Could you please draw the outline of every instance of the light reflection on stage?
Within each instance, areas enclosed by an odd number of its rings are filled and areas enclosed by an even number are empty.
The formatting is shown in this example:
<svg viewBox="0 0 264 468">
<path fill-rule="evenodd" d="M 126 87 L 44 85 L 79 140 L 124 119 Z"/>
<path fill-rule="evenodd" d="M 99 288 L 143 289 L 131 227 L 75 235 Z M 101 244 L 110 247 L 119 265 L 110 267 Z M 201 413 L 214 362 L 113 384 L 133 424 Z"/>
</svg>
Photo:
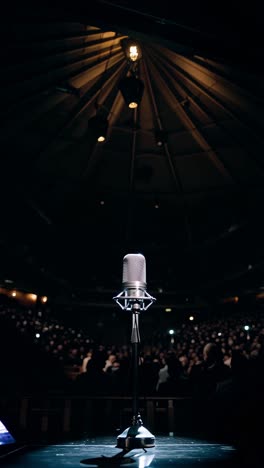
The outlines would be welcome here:
<svg viewBox="0 0 264 468">
<path fill-rule="evenodd" d="M 6 468 L 9 466 L 13 468 L 37 468 L 66 467 L 79 467 L 83 466 L 98 467 L 104 467 L 130 465 L 136 468 L 142 468 L 149 467 L 162 468 L 175 467 L 179 468 L 184 467 L 192 468 L 196 467 L 209 468 L 229 468 L 246 466 L 237 457 L 237 451 L 232 445 L 205 440 L 183 437 L 161 435 L 156 437 L 156 444 L 154 448 L 146 449 L 121 450 L 116 448 L 115 437 L 104 437 L 86 438 L 81 440 L 47 445 L 35 445 L 29 446 L 21 452 L 17 451 L 15 455 L 6 456 L 4 462 Z M 252 462 L 251 467 L 255 466 Z"/>
</svg>

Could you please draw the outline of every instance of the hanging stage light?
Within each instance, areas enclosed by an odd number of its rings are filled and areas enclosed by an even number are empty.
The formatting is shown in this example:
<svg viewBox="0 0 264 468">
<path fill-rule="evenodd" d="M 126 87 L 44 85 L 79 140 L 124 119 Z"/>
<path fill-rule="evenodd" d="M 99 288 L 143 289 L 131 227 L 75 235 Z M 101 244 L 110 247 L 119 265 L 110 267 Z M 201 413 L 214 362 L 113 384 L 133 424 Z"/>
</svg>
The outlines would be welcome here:
<svg viewBox="0 0 264 468">
<path fill-rule="evenodd" d="M 142 52 L 140 44 L 138 41 L 130 38 L 125 38 L 121 41 L 121 45 L 124 53 L 129 62 L 138 62 L 142 57 Z"/>
<path fill-rule="evenodd" d="M 132 109 L 137 108 L 141 101 L 143 95 L 144 89 L 144 84 L 140 79 L 135 77 L 136 76 L 130 76 L 122 79 L 119 84 L 119 88 L 128 107 Z"/>
<path fill-rule="evenodd" d="M 129 50 L 129 57 L 132 62 L 133 62 L 137 61 L 139 57 L 139 53 L 137 45 L 130 45 Z"/>
<path fill-rule="evenodd" d="M 88 123 L 88 127 L 91 131 L 95 139 L 100 143 L 104 142 L 106 138 L 107 134 L 108 126 L 108 121 L 106 117 L 100 115 L 96 115 L 90 119 Z"/>
</svg>

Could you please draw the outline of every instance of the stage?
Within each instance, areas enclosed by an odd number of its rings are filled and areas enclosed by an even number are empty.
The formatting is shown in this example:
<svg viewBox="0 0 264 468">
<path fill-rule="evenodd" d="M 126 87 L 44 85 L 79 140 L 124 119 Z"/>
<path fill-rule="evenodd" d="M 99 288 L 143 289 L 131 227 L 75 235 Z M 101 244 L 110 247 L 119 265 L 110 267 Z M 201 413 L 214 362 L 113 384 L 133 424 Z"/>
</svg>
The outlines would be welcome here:
<svg viewBox="0 0 264 468">
<path fill-rule="evenodd" d="M 102 466 L 112 466 L 129 465 L 140 468 L 149 467 L 163 468 L 172 467 L 210 467 L 214 468 L 250 467 L 259 467 L 263 466 L 256 458 L 255 454 L 242 454 L 232 445 L 199 439 L 183 437 L 162 435 L 156 437 L 156 446 L 145 451 L 138 448 L 125 453 L 115 447 L 116 443 L 115 436 L 89 438 L 52 444 L 42 444 L 27 445 L 14 450 L 10 449 L 10 453 L 0 457 L 2 466 L 16 468 L 29 468 L 74 467 L 89 466 L 93 467 Z"/>
</svg>

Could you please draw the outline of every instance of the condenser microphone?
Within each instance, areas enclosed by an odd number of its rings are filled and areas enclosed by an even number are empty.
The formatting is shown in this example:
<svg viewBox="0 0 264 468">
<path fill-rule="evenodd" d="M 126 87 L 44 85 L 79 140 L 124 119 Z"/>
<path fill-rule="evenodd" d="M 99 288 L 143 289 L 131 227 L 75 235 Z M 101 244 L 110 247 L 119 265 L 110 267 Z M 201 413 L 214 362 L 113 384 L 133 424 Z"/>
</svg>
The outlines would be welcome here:
<svg viewBox="0 0 264 468">
<path fill-rule="evenodd" d="M 137 254 L 127 254 L 123 259 L 123 274 L 122 281 L 123 291 L 119 295 L 114 298 L 123 310 L 131 310 L 135 309 L 140 310 L 145 310 L 156 300 L 146 292 L 147 285 L 146 280 L 146 264 L 145 257 L 139 253 Z"/>
<path fill-rule="evenodd" d="M 130 449 L 137 448 L 154 447 L 155 443 L 155 438 L 143 425 L 139 410 L 138 395 L 139 358 L 138 347 L 140 342 L 139 325 L 139 316 L 141 311 L 146 309 L 156 300 L 148 294 L 146 290 L 146 264 L 144 256 L 139 254 L 127 254 L 123 259 L 123 276 L 122 281 L 123 291 L 113 298 L 122 309 L 128 311 L 132 311 L 132 327 L 131 338 L 132 352 L 133 374 L 132 385 L 133 405 L 132 410 L 133 414 L 132 421 L 132 425 L 120 434 L 117 439 L 117 448 Z"/>
<path fill-rule="evenodd" d="M 123 275 L 122 282 L 123 288 L 127 296 L 135 297 L 139 299 L 143 297 L 146 291 L 147 284 L 146 283 L 146 266 L 145 257 L 141 254 L 127 254 L 123 259 Z"/>
</svg>

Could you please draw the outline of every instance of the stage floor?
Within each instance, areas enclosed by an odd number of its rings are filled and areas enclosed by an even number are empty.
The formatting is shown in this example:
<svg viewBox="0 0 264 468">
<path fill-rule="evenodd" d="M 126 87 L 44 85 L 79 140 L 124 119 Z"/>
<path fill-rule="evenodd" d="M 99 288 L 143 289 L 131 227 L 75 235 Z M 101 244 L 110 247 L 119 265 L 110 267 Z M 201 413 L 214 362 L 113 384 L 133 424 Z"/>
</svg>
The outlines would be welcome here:
<svg viewBox="0 0 264 468">
<path fill-rule="evenodd" d="M 123 451 L 116 448 L 116 440 L 115 436 L 89 438 L 65 443 L 59 443 L 48 445 L 31 445 L 19 449 L 0 457 L 2 466 L 16 468 L 50 468 L 91 466 L 92 467 L 102 467 L 128 465 L 137 468 L 151 467 L 155 468 L 192 467 L 230 468 L 243 466 L 254 467 L 264 465 L 256 463 L 254 456 L 248 456 L 248 460 L 240 457 L 236 449 L 231 445 L 196 439 L 162 435 L 164 436 L 156 436 L 156 444 L 154 448 L 149 449 L 145 452 L 141 449 L 135 449 L 118 458 L 114 457 Z"/>
</svg>

